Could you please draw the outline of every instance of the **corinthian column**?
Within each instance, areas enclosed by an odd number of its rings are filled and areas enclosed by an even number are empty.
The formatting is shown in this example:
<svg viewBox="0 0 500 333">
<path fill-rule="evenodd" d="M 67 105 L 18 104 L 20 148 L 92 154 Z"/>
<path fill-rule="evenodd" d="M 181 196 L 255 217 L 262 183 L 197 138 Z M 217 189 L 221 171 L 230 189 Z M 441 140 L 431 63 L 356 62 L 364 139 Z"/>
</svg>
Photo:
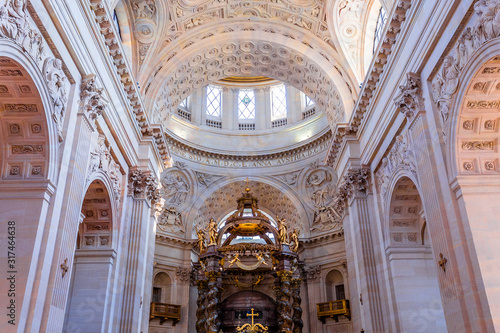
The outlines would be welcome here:
<svg viewBox="0 0 500 333">
<path fill-rule="evenodd" d="M 361 167 L 348 171 L 339 189 L 339 193 L 346 207 L 348 214 L 344 221 L 344 232 L 346 247 L 346 255 L 348 259 L 350 283 L 349 284 L 353 317 L 358 314 L 360 320 L 353 322 L 353 331 L 357 332 L 363 329 L 368 332 L 379 332 L 384 330 L 380 293 L 376 270 L 375 255 L 373 248 L 374 243 L 372 237 L 371 230 L 376 228 L 371 225 L 374 220 L 370 179 L 370 172 L 368 168 Z"/>
<path fill-rule="evenodd" d="M 131 206 L 130 225 L 126 263 L 125 287 L 123 296 L 121 328 L 120 331 L 127 332 L 147 332 L 149 323 L 146 319 L 149 311 L 149 306 L 151 293 L 149 285 L 146 281 L 151 281 L 152 277 L 148 268 L 153 266 L 154 253 L 151 249 L 150 243 L 155 241 L 154 229 L 151 214 L 152 205 L 158 198 L 157 181 L 153 175 L 147 172 L 136 169 L 130 171 L 129 180 L 129 195 L 127 204 Z"/>
</svg>

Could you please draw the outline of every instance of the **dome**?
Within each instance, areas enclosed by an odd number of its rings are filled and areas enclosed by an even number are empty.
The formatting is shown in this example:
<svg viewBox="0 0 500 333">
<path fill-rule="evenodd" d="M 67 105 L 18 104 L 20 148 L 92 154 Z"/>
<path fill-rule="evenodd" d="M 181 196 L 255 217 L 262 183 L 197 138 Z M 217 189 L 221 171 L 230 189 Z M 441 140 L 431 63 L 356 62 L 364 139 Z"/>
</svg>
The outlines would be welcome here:
<svg viewBox="0 0 500 333">
<path fill-rule="evenodd" d="M 315 102 L 301 91 L 280 81 L 265 77 L 228 77 L 196 90 L 177 107 L 177 110 L 166 123 L 167 133 L 173 138 L 183 143 L 204 151 L 234 155 L 247 155 L 279 152 L 297 147 L 307 142 L 314 140 L 328 131 L 329 126 L 328 121 L 323 113 L 317 111 Z"/>
</svg>

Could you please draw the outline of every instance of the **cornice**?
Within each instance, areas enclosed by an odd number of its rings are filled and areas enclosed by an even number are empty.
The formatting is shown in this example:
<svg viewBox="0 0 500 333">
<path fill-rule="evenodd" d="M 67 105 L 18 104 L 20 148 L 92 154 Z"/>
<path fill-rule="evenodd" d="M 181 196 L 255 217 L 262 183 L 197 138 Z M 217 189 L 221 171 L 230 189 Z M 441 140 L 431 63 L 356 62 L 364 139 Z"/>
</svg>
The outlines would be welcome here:
<svg viewBox="0 0 500 333">
<path fill-rule="evenodd" d="M 170 166 L 170 154 L 167 147 L 164 132 L 161 128 L 161 125 L 151 125 L 148 119 L 143 102 L 132 71 L 128 62 L 124 55 L 125 53 L 121 44 L 119 36 L 113 23 L 106 1 L 100 0 L 90 0 L 90 7 L 94 15 L 94 18 L 99 27 L 102 37 L 107 48 L 109 58 L 115 70 L 114 74 L 118 76 L 120 80 L 123 92 L 129 103 L 125 106 L 133 117 L 142 137 L 153 136 L 153 145 L 166 166 Z"/>
<path fill-rule="evenodd" d="M 326 242 L 334 240 L 343 241 L 344 239 L 344 230 L 338 230 L 336 231 L 331 233 L 319 235 L 318 236 L 307 238 L 309 239 L 302 240 L 305 245 L 310 246 L 318 245 Z"/>
<path fill-rule="evenodd" d="M 360 128 L 371 101 L 377 89 L 379 81 L 386 68 L 390 56 L 402 29 L 402 25 L 406 19 L 406 14 L 411 5 L 411 0 L 399 0 L 394 7 L 395 8 L 390 20 L 387 24 L 384 37 L 379 45 L 377 53 L 372 61 L 369 71 L 364 81 L 352 114 L 349 123 L 336 127 L 331 144 L 325 159 L 326 165 L 334 165 L 341 147 L 345 142 L 346 135 L 353 134 L 357 134 Z"/>
<path fill-rule="evenodd" d="M 156 241 L 157 243 L 168 244 L 172 244 L 179 245 L 183 247 L 188 247 L 188 246 L 192 247 L 196 244 L 196 240 L 188 240 L 164 234 L 159 235 L 158 233 L 156 236 Z"/>
<path fill-rule="evenodd" d="M 284 159 L 285 160 L 298 154 L 310 151 L 331 140 L 332 136 L 332 132 L 328 130 L 316 139 L 301 146 L 280 152 L 275 153 L 252 155 L 236 155 L 208 152 L 191 146 L 178 140 L 167 133 L 165 134 L 168 145 L 174 150 L 177 148 L 189 153 L 202 157 L 204 159 L 213 159 L 223 161 L 243 161 L 251 163 L 252 162 L 267 161 Z M 288 161 L 282 164 L 290 163 L 294 161 Z M 265 162 L 262 166 L 268 166 Z M 312 156 L 320 152 L 311 155 Z"/>
</svg>

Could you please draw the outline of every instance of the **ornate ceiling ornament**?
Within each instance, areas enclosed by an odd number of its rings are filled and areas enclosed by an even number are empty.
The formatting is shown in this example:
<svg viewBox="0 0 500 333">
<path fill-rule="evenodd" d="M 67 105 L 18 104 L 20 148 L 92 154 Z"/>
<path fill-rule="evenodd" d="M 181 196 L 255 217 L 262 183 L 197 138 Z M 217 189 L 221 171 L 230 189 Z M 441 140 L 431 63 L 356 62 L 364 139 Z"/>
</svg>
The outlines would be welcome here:
<svg viewBox="0 0 500 333">
<path fill-rule="evenodd" d="M 446 133 L 451 104 L 454 96 L 457 90 L 462 72 L 473 53 L 485 43 L 490 40 L 500 36 L 500 21 L 493 19 L 498 16 L 500 12 L 500 0 L 481 0 L 474 3 L 474 14 L 467 24 L 468 25 L 456 41 L 450 52 L 445 56 L 442 63 L 436 70 L 434 79 L 432 81 L 432 93 L 434 101 L 440 113 L 443 132 Z"/>
<path fill-rule="evenodd" d="M 343 102 L 330 74 L 326 73 L 315 61 L 289 47 L 272 42 L 261 42 L 250 39 L 246 40 L 241 37 L 231 42 L 220 43 L 214 40 L 210 46 L 202 48 L 198 45 L 192 54 L 182 59 L 178 56 L 174 57 L 176 65 L 168 72 L 166 66 L 160 70 L 166 75 L 151 82 L 162 82 L 163 89 L 155 94 L 152 116 L 153 121 L 160 123 L 166 121 L 176 108 L 179 103 L 191 94 L 194 90 L 229 76 L 257 76 L 262 75 L 286 82 L 302 91 L 315 100 L 318 108 L 326 113 L 329 121 L 332 126 L 346 118 Z"/>
</svg>

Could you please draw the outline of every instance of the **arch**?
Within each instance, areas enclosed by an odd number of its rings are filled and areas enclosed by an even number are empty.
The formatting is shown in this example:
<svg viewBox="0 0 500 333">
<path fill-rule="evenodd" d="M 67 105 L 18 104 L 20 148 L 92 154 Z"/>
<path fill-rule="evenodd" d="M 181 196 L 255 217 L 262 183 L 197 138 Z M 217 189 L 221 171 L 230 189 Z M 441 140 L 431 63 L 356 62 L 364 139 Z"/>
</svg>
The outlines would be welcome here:
<svg viewBox="0 0 500 333">
<path fill-rule="evenodd" d="M 301 230 L 301 235 L 309 235 L 309 221 L 304 208 L 298 199 L 289 189 L 284 188 L 284 185 L 266 178 L 256 177 L 248 177 L 250 180 L 249 186 L 253 195 L 259 200 L 259 208 L 263 211 L 272 216 L 278 215 L 282 218 L 285 218 L 290 225 L 290 229 L 297 228 Z M 187 221 L 193 221 L 188 226 L 187 235 L 191 234 L 193 238 L 196 238 L 195 231 L 200 224 L 208 223 L 210 218 L 218 219 L 222 218 L 231 212 L 236 208 L 236 200 L 240 197 L 244 190 L 243 182 L 246 177 L 237 177 L 227 180 L 221 181 L 218 186 L 214 186 L 208 191 L 202 193 L 187 214 Z"/>
<path fill-rule="evenodd" d="M 439 332 L 446 331 L 446 324 L 438 281 L 437 271 L 431 246 L 426 243 L 422 244 L 424 235 L 422 232 L 426 223 L 422 200 L 419 189 L 411 178 L 400 173 L 398 178 L 394 177 L 391 187 L 388 209 L 385 214 L 385 234 L 389 236 L 386 240 L 386 254 L 388 259 L 390 284 L 395 313 L 401 331 L 432 331 Z M 415 298 L 416 293 L 419 297 Z"/>
<path fill-rule="evenodd" d="M 490 61 L 500 54 L 500 38 L 496 38 L 486 42 L 473 53 L 463 68 L 460 74 L 458 86 L 451 104 L 448 119 L 448 124 L 444 124 L 445 127 L 444 132 L 447 139 L 446 161 L 449 178 L 451 184 L 455 179 L 463 174 L 464 168 L 458 152 L 462 151 L 461 150 L 459 138 L 463 128 L 463 120 L 469 120 L 462 117 L 464 111 L 468 110 L 466 102 L 468 94 L 475 91 L 473 83 L 477 75 L 480 75 L 481 68 L 486 65 Z M 464 96 L 464 98 L 458 98 L 455 96 Z M 485 88 L 492 88 L 492 85 Z"/>
<path fill-rule="evenodd" d="M 100 331 L 108 321 L 112 303 L 109 299 L 113 291 L 111 287 L 113 279 L 115 252 L 113 248 L 113 230 L 115 215 L 114 207 L 112 206 L 113 198 L 106 185 L 106 177 L 96 174 L 88 187 L 83 199 L 81 211 L 83 219 L 79 227 L 75 254 L 73 260 L 68 264 L 72 265 L 71 282 L 65 314 L 64 331 Z M 93 276 L 93 284 L 88 283 L 89 276 Z M 85 310 L 86 316 L 80 314 Z M 87 319 L 91 317 L 91 322 Z"/>
<path fill-rule="evenodd" d="M 1 117 L 3 137 L 1 141 L 10 141 L 10 148 L 4 146 L 1 167 L 3 179 L 10 173 L 8 159 L 14 155 L 21 155 L 26 158 L 21 167 L 19 160 L 13 164 L 21 169 L 14 179 L 43 179 L 56 183 L 58 159 L 57 155 L 59 144 L 59 137 L 57 125 L 52 118 L 53 106 L 47 85 L 35 61 L 21 50 L 19 46 L 8 40 L 0 39 L 0 69 L 4 75 L 0 75 L 0 84 L 7 93 L 0 93 L 1 99 Z M 25 146 L 34 146 L 30 147 L 20 148 L 19 154 L 12 154 L 12 145 Z M 19 132 L 13 134 L 9 125 L 19 125 Z M 5 104 L 11 104 L 10 111 L 5 111 Z M 20 98 L 30 103 L 19 103 Z M 10 150 L 9 156 L 4 155 Z M 26 160 L 33 160 L 34 164 Z"/>
<path fill-rule="evenodd" d="M 326 274 L 325 279 L 325 293 L 326 297 L 325 301 L 330 302 L 330 301 L 346 299 L 344 284 L 344 277 L 341 271 L 337 269 L 332 269 Z"/>
<path fill-rule="evenodd" d="M 168 49 L 157 57 L 163 62 L 155 66 L 153 73 L 143 73 L 153 78 L 145 85 L 144 90 L 154 121 L 160 121 L 169 115 L 176 106 L 196 89 L 228 76 L 257 76 L 262 75 L 283 81 L 305 92 L 317 102 L 318 108 L 326 113 L 332 126 L 337 122 L 347 118 L 354 102 L 355 86 L 348 77 L 348 73 L 341 65 L 335 56 L 321 54 L 316 50 L 315 45 L 325 43 L 311 38 L 305 45 L 300 39 L 294 40 L 276 32 L 282 28 L 274 24 L 264 24 L 258 28 L 265 31 L 255 31 L 257 28 L 245 28 L 248 24 L 247 20 L 221 24 L 209 24 L 195 36 L 182 37 L 178 42 L 184 48 Z M 234 31 L 233 28 L 241 23 L 242 31 Z M 301 80 L 296 76 L 302 76 Z"/>
<path fill-rule="evenodd" d="M 153 285 L 152 302 L 161 303 L 172 303 L 172 294 L 173 280 L 167 272 L 163 271 L 158 271 L 154 276 L 153 281 Z"/>
</svg>

